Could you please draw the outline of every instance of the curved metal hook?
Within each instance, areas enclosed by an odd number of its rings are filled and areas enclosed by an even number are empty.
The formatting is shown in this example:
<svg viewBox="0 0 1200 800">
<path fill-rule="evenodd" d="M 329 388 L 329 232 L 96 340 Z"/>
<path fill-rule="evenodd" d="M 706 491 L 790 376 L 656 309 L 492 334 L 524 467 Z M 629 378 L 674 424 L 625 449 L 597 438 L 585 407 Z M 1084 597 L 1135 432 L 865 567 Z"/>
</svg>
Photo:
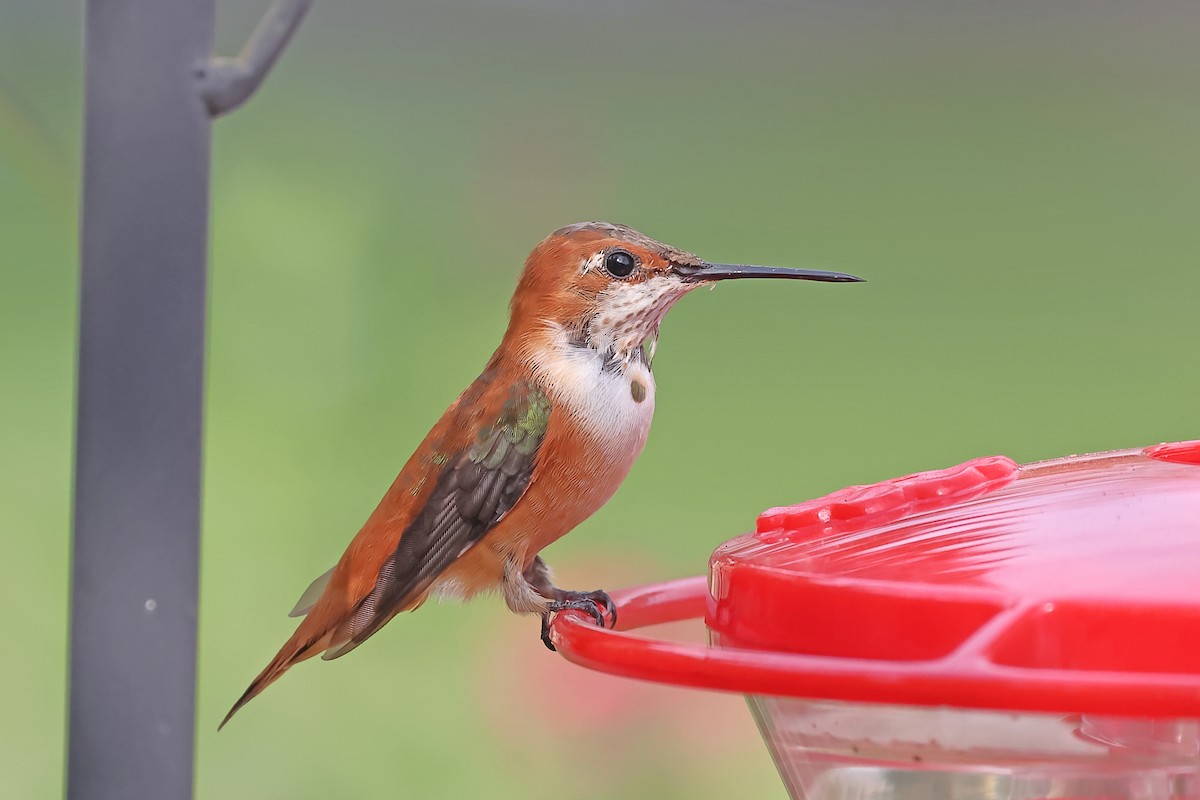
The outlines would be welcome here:
<svg viewBox="0 0 1200 800">
<path fill-rule="evenodd" d="M 210 115 L 216 117 L 237 108 L 255 92 L 290 40 L 311 5 L 311 0 L 274 0 L 236 58 L 213 57 L 197 65 L 195 72 L 201 95 Z"/>
</svg>

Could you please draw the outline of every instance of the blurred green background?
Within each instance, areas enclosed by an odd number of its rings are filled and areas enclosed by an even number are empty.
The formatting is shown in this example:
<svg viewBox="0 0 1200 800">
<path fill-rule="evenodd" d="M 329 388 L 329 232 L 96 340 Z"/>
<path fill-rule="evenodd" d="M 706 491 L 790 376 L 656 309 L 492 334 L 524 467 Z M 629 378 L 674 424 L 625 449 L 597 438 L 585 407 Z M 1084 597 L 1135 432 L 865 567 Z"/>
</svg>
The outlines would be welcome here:
<svg viewBox="0 0 1200 800">
<path fill-rule="evenodd" d="M 1200 436 L 1195 348 L 1200 277 L 1200 4 L 1180 2 L 710 2 L 542 0 L 320 1 L 259 97 L 215 128 L 197 772 L 198 797 L 781 798 L 785 795 L 740 699 L 606 679 L 570 666 L 541 648 L 534 619 L 512 617 L 497 600 L 427 608 L 398 620 L 349 659 L 300 666 L 216 735 L 218 719 L 292 629 L 285 615 L 308 581 L 332 564 L 429 426 L 481 367 L 504 330 L 507 300 L 526 252 L 552 228 L 585 218 L 619 221 L 714 260 L 839 268 L 869 277 L 866 286 L 737 283 L 689 297 L 667 318 L 657 360 L 658 418 L 646 452 L 612 503 L 547 554 L 566 585 L 614 587 L 701 573 L 715 545 L 750 528 L 757 511 L 842 487 L 1001 452 L 1021 461 Z M 0 797 L 56 797 L 62 788 L 75 331 L 82 38 L 79 2 L 0 3 L 0 591 L 7 651 L 0 663 Z M 219 51 L 236 51 L 266 3 L 219 2 Z"/>
</svg>

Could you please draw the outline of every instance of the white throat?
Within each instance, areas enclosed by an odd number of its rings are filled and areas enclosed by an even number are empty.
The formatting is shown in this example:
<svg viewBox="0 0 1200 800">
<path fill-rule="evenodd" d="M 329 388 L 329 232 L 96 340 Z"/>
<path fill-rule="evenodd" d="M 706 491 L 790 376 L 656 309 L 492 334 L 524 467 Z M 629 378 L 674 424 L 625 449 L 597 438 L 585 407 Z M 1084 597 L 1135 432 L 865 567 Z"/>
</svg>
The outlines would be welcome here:
<svg viewBox="0 0 1200 800">
<path fill-rule="evenodd" d="M 630 353 L 628 357 L 618 358 L 589 346 L 573 342 L 567 331 L 555 323 L 550 323 L 550 332 L 545 345 L 532 355 L 531 364 L 552 396 L 556 412 L 566 411 L 582 431 L 606 449 L 628 455 L 630 465 L 642 450 L 648 433 L 655 406 L 655 384 L 652 372 L 640 356 Z"/>
</svg>

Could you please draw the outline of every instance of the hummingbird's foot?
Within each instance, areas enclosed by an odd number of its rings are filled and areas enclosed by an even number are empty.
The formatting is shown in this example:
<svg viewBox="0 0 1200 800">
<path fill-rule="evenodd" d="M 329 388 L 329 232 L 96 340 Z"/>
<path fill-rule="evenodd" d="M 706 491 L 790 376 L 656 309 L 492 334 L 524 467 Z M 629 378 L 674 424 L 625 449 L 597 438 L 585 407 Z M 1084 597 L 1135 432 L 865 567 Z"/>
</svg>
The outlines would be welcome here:
<svg viewBox="0 0 1200 800">
<path fill-rule="evenodd" d="M 617 622 L 617 609 L 614 602 L 607 592 L 600 590 L 585 592 L 564 590 L 559 600 L 582 600 L 589 601 L 602 608 L 604 616 L 608 617 L 610 621 L 606 623 L 603 619 L 598 619 L 598 623 L 603 627 L 614 628 Z"/>
<path fill-rule="evenodd" d="M 563 590 L 559 590 L 557 599 L 551 602 L 541 616 L 541 640 L 550 651 L 557 651 L 550 638 L 550 621 L 553 614 L 565 610 L 578 610 L 590 614 L 600 627 L 615 627 L 617 619 L 617 610 L 615 604 L 607 593 L 601 590 L 587 592 Z"/>
</svg>

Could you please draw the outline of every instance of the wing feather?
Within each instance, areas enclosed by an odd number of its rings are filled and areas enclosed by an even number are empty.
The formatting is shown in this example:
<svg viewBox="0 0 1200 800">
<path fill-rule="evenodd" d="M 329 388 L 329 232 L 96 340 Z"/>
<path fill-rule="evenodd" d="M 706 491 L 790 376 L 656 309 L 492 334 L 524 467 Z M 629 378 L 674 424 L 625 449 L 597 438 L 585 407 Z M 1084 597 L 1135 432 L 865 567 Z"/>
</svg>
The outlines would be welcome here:
<svg viewBox="0 0 1200 800">
<path fill-rule="evenodd" d="M 535 385 L 522 381 L 507 385 L 500 383 L 506 373 L 497 354 L 476 381 L 454 402 L 410 459 L 332 571 L 316 579 L 301 598 L 292 614 L 305 616 L 299 626 L 231 708 L 221 725 L 296 663 L 323 652 L 328 660 L 354 648 L 400 611 L 422 604 L 432 582 L 457 558 L 480 541 L 520 499 L 529 483 L 550 416 L 550 402 Z"/>
<path fill-rule="evenodd" d="M 331 568 L 317 578 L 314 579 L 299 599 L 288 617 L 303 617 L 311 610 L 326 588 L 335 568 Z"/>
<path fill-rule="evenodd" d="M 550 408 L 548 398 L 537 386 L 523 382 L 514 386 L 495 424 L 481 429 L 469 449 L 447 460 L 426 502 L 401 535 L 394 550 L 384 563 L 373 588 L 343 624 L 337 628 L 323 657 L 328 660 L 344 654 L 363 642 L 398 612 L 415 603 L 442 572 L 486 535 L 519 499 L 528 486 L 535 465 L 538 449 L 547 427 Z"/>
</svg>

